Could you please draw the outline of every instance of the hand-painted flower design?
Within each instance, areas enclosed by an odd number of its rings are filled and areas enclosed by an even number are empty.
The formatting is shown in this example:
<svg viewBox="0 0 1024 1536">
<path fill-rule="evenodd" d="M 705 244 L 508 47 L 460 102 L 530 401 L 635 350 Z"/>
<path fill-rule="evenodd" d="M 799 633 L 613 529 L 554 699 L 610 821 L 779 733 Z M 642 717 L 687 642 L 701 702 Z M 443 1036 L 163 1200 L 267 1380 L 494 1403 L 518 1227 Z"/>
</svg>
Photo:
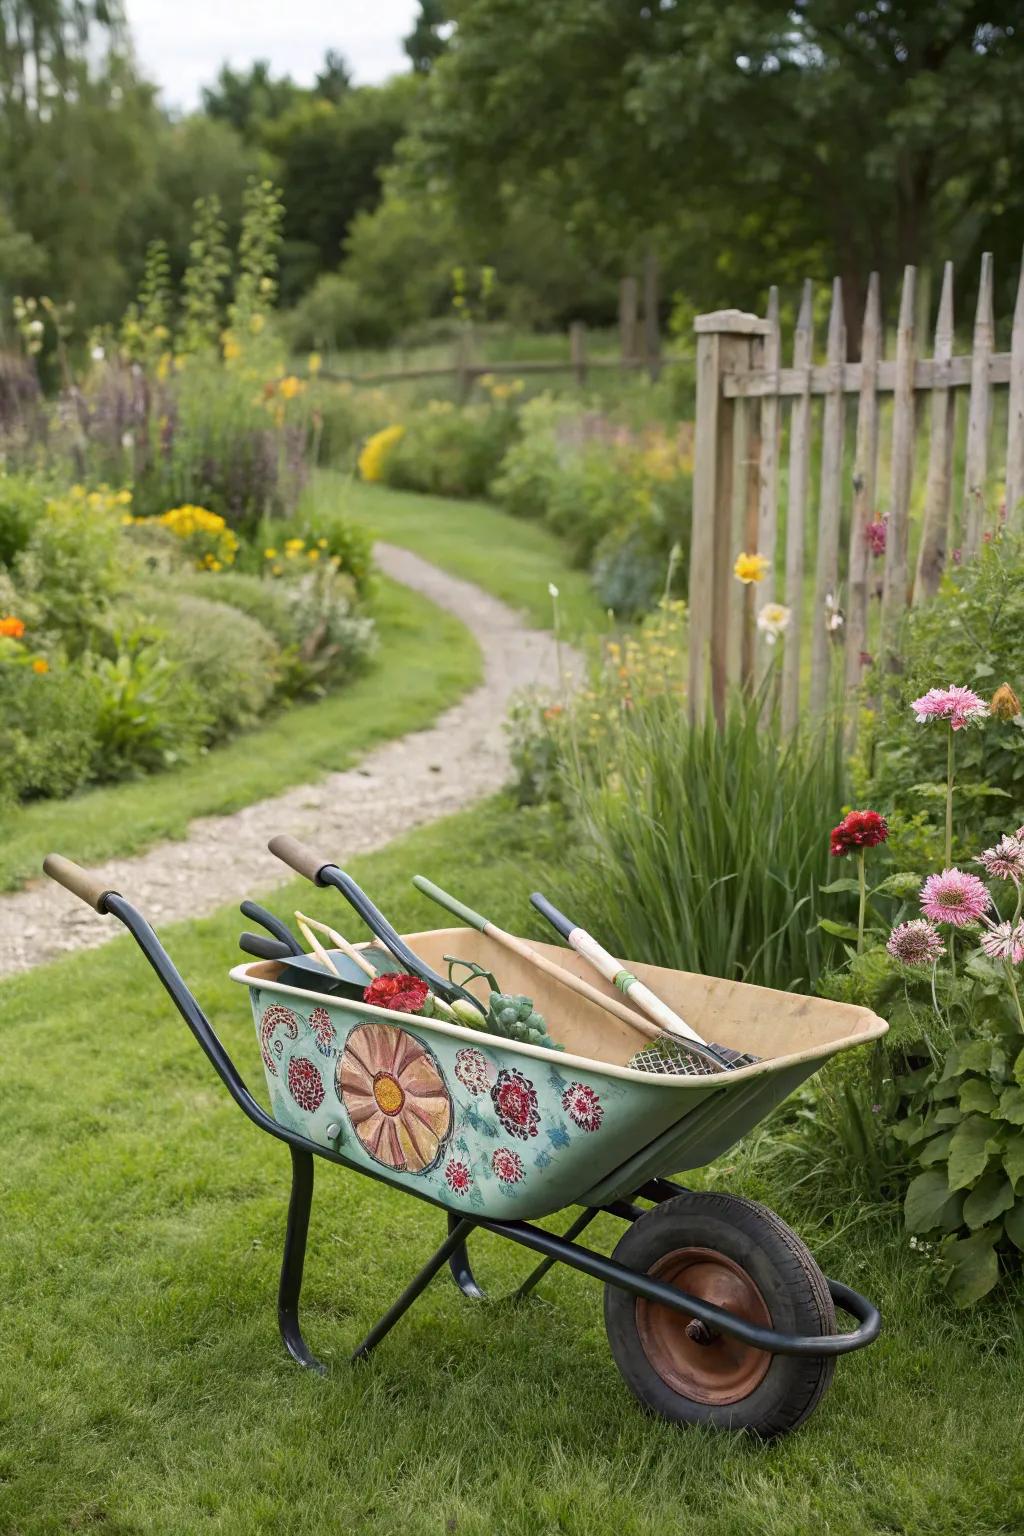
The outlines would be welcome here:
<svg viewBox="0 0 1024 1536">
<path fill-rule="evenodd" d="M 421 1174 L 434 1166 L 443 1152 L 452 1126 L 452 1103 L 437 1061 L 427 1047 L 411 1033 L 389 1024 L 365 1024 L 351 1031 L 336 1067 L 335 1079 L 338 1096 L 348 1113 L 359 1142 L 374 1160 L 392 1169 Z"/>
<path fill-rule="evenodd" d="M 318 1048 L 322 1054 L 328 1057 L 333 1056 L 336 1036 L 334 1027 L 327 1009 L 319 1006 L 310 1011 L 309 1024 Z"/>
<path fill-rule="evenodd" d="M 573 1121 L 579 1128 L 587 1132 L 595 1132 L 600 1128 L 603 1118 L 604 1110 L 597 1093 L 587 1085 L 574 1081 L 568 1087 L 562 1096 L 562 1106 Z"/>
<path fill-rule="evenodd" d="M 315 1112 L 322 1104 L 325 1094 L 324 1085 L 317 1067 L 307 1058 L 293 1057 L 288 1066 L 287 1076 L 289 1092 L 300 1108 L 309 1112 Z"/>
<path fill-rule="evenodd" d="M 518 1153 L 508 1148 L 497 1148 L 492 1155 L 492 1168 L 499 1180 L 504 1184 L 512 1185 L 521 1182 L 524 1176 L 524 1168 L 522 1160 Z"/>
<path fill-rule="evenodd" d="M 502 1069 L 490 1090 L 491 1098 L 500 1121 L 509 1133 L 523 1140 L 536 1135 L 540 1119 L 537 1104 L 537 1095 L 532 1083 L 516 1069 Z"/>
<path fill-rule="evenodd" d="M 455 1063 L 455 1075 L 467 1090 L 475 1096 L 479 1096 L 489 1091 L 494 1080 L 493 1068 L 482 1051 L 475 1048 L 464 1048 L 457 1052 Z"/>
<path fill-rule="evenodd" d="M 452 1159 L 446 1164 L 444 1172 L 446 1181 L 453 1192 L 459 1195 L 466 1195 L 473 1181 L 467 1164 L 460 1159 Z"/>
<path fill-rule="evenodd" d="M 298 1036 L 298 1019 L 293 1010 L 282 1005 L 272 1004 L 264 1012 L 260 1023 L 259 1034 L 261 1054 L 266 1069 L 273 1077 L 278 1075 L 277 1066 L 271 1053 L 271 1045 L 274 1032 L 278 1027 L 282 1027 L 289 1038 L 294 1039 Z"/>
</svg>

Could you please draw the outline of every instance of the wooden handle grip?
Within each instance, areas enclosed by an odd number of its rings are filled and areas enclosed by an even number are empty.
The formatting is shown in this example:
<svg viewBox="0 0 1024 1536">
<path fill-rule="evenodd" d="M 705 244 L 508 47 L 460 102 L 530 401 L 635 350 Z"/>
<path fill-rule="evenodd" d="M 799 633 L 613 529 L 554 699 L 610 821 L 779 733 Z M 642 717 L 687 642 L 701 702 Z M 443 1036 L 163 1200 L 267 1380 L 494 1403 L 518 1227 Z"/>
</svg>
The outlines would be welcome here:
<svg viewBox="0 0 1024 1536">
<path fill-rule="evenodd" d="M 43 862 L 43 871 L 50 878 L 102 914 L 106 913 L 106 896 L 114 893 L 97 878 L 72 861 L 58 854 L 52 853 L 46 856 Z"/>
<path fill-rule="evenodd" d="M 284 863 L 316 885 L 321 885 L 320 872 L 326 867 L 333 864 L 333 860 L 317 854 L 306 845 L 289 835 L 283 834 L 271 838 L 268 844 L 269 851 Z"/>
</svg>

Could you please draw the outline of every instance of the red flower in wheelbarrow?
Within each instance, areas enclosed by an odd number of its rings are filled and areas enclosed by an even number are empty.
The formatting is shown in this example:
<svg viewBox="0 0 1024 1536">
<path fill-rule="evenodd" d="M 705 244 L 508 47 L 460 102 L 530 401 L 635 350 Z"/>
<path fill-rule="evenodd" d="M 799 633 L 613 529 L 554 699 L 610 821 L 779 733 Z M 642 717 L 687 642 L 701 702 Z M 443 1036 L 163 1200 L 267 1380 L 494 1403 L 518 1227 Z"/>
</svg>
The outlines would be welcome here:
<svg viewBox="0 0 1024 1536">
<path fill-rule="evenodd" d="M 491 1091 L 491 1098 L 500 1121 L 509 1133 L 523 1140 L 536 1135 L 540 1120 L 537 1104 L 537 1095 L 532 1083 L 516 1069 L 502 1069 Z"/>
<path fill-rule="evenodd" d="M 371 1005 L 394 1011 L 415 1014 L 419 1012 L 425 1002 L 429 989 L 426 983 L 415 976 L 399 973 L 386 973 L 376 977 L 364 991 L 364 1000 Z"/>
<path fill-rule="evenodd" d="M 444 1151 L 452 1126 L 452 1103 L 438 1064 L 429 1049 L 411 1033 L 387 1024 L 364 1024 L 351 1031 L 337 1065 L 335 1078 L 338 1095 L 350 1118 L 356 1136 L 371 1159 L 390 1168 L 411 1173 L 422 1173 L 434 1166 Z"/>
</svg>

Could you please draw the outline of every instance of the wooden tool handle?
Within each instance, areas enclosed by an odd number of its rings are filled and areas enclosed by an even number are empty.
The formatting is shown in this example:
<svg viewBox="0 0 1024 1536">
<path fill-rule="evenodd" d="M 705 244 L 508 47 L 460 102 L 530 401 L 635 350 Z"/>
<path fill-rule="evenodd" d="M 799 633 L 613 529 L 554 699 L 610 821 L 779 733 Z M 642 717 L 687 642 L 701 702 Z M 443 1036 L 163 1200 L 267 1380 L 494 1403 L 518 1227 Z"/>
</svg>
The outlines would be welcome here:
<svg viewBox="0 0 1024 1536">
<path fill-rule="evenodd" d="M 50 878 L 102 914 L 107 913 L 106 896 L 116 893 L 95 876 L 63 856 L 51 852 L 43 860 L 43 871 Z"/>
<path fill-rule="evenodd" d="M 313 850 L 290 835 L 282 834 L 269 839 L 268 850 L 284 863 L 316 885 L 321 885 L 320 872 L 335 861 L 317 854 Z"/>
</svg>

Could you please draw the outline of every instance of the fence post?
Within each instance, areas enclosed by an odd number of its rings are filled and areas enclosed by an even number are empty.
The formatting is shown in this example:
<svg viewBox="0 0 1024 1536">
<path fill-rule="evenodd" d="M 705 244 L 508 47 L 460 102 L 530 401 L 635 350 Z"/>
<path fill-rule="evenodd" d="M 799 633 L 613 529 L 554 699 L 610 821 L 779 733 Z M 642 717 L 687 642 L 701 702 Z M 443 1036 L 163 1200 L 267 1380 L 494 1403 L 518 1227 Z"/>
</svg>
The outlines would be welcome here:
<svg viewBox="0 0 1024 1536">
<path fill-rule="evenodd" d="M 471 338 L 467 329 L 461 329 L 456 340 L 454 350 L 454 366 L 456 374 L 456 392 L 459 403 L 464 404 L 468 399 L 472 382 L 470 367 L 472 348 Z"/>
<path fill-rule="evenodd" d="M 991 393 L 989 365 L 994 339 L 992 254 L 983 253 L 972 346 L 972 359 L 965 469 L 963 529 L 963 553 L 965 558 L 974 555 L 981 541 L 988 466 L 988 443 L 991 409 Z"/>
<path fill-rule="evenodd" d="M 658 310 L 659 292 L 657 255 L 648 251 L 644 261 L 644 355 L 650 378 L 657 381 L 661 370 L 660 335 Z"/>
<path fill-rule="evenodd" d="M 838 610 L 839 542 L 841 515 L 843 450 L 845 415 L 844 378 L 846 347 L 841 278 L 833 279 L 832 301 L 827 336 L 828 385 L 823 411 L 820 490 L 814 607 L 811 634 L 811 670 L 809 700 L 811 712 L 817 716 L 824 712 L 828 699 L 832 633 L 826 623 L 827 604 L 830 596 L 835 614 Z"/>
<path fill-rule="evenodd" d="M 636 278 L 632 276 L 627 276 L 620 279 L 619 296 L 619 324 L 620 358 L 623 363 L 630 363 L 636 360 L 637 354 L 638 319 L 638 290 Z"/>
<path fill-rule="evenodd" d="M 874 514 L 877 472 L 878 420 L 877 375 L 882 346 L 879 275 L 875 271 L 870 275 L 862 327 L 861 350 L 861 379 L 856 430 L 854 468 L 854 501 L 850 529 L 848 564 L 849 595 L 846 634 L 846 685 L 849 698 L 860 683 L 868 628 L 868 577 L 870 561 L 866 529 Z M 850 727 L 850 740 L 856 734 L 856 715 L 854 711 Z"/>
<path fill-rule="evenodd" d="M 793 366 L 803 372 L 804 390 L 794 398 L 790 416 L 785 598 L 791 617 L 784 643 L 782 675 L 782 722 L 784 730 L 791 731 L 798 725 L 800 709 L 800 682 L 801 624 L 803 602 L 805 518 L 811 429 L 811 371 L 813 359 L 813 287 L 809 278 L 804 284 L 794 337 Z"/>
<path fill-rule="evenodd" d="M 915 604 L 932 595 L 937 589 L 945 562 L 950 516 L 950 502 L 955 416 L 955 395 L 949 384 L 950 365 L 954 344 L 953 263 L 945 262 L 933 350 L 934 366 L 931 408 L 929 456 L 923 530 L 919 550 L 914 591 Z"/>
<path fill-rule="evenodd" d="M 914 376 L 915 366 L 915 304 L 916 268 L 908 265 L 904 271 L 897 335 L 892 433 L 890 512 L 887 532 L 881 630 L 883 651 L 887 666 L 896 671 L 899 667 L 899 629 L 908 601 L 908 556 L 909 510 L 913 471 L 915 416 Z"/>
<path fill-rule="evenodd" d="M 1022 520 L 1021 502 L 1024 498 L 1024 260 L 1022 258 L 1012 327 L 1009 393 L 1005 513 L 1010 526 L 1020 528 Z"/>
<path fill-rule="evenodd" d="M 576 381 L 579 386 L 585 386 L 586 380 L 586 328 L 583 321 L 573 321 L 570 326 L 569 336 L 571 361 Z"/>
<path fill-rule="evenodd" d="M 727 665 L 732 567 L 732 490 L 735 402 L 724 397 L 722 387 L 724 374 L 750 369 L 752 340 L 768 334 L 770 322 L 734 309 L 698 316 L 694 326 L 697 337 L 697 389 L 689 598 L 690 612 L 689 705 L 691 721 L 700 721 L 706 712 L 710 663 L 711 697 L 717 720 L 723 721 L 727 686 Z"/>
</svg>

